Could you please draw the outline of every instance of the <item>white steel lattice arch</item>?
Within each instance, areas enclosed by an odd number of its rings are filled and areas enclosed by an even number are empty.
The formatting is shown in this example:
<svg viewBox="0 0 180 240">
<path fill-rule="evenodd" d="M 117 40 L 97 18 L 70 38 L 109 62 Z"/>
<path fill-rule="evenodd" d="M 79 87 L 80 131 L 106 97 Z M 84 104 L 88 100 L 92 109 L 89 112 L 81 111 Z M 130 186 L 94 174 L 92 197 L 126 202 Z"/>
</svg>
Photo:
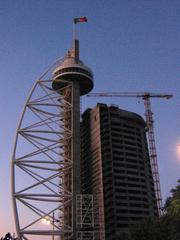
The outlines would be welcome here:
<svg viewBox="0 0 180 240">
<path fill-rule="evenodd" d="M 17 233 L 19 239 L 31 239 L 33 235 L 38 235 L 38 239 L 48 239 L 48 235 L 54 235 L 71 236 L 72 232 L 72 226 L 70 220 L 67 225 L 64 219 L 64 209 L 67 209 L 72 203 L 72 188 L 67 188 L 67 184 L 68 178 L 71 178 L 72 164 L 71 156 L 66 154 L 67 148 L 71 147 L 72 141 L 71 123 L 67 118 L 71 115 L 72 107 L 71 101 L 73 84 L 66 82 L 63 89 L 55 91 L 52 87 L 52 78 L 51 74 L 54 67 L 62 61 L 59 60 L 35 83 L 25 104 L 24 109 L 19 124 L 16 135 L 12 160 L 12 193 L 14 213 Z M 41 220 L 45 218 L 49 220 L 50 225 L 43 224 Z"/>
</svg>

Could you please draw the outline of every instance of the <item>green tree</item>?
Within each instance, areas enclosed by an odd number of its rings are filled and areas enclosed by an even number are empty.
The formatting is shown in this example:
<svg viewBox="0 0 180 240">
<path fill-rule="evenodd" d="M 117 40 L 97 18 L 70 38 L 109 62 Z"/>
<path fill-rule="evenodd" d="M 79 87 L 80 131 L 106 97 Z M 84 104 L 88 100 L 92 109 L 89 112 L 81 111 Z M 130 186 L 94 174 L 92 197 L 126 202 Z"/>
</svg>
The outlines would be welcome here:
<svg viewBox="0 0 180 240">
<path fill-rule="evenodd" d="M 165 210 L 167 213 L 168 214 L 173 217 L 173 218 L 178 219 L 180 218 L 180 178 L 178 181 L 178 185 L 173 189 L 171 191 L 172 196 L 167 199 L 165 205 Z"/>
</svg>

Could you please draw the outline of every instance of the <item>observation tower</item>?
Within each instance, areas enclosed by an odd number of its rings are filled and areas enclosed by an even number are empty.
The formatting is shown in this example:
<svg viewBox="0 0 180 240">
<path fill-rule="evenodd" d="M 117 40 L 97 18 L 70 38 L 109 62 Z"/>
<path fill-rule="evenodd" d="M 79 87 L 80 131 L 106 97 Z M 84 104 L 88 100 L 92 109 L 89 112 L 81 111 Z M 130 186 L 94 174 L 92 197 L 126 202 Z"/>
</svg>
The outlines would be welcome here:
<svg viewBox="0 0 180 240">
<path fill-rule="evenodd" d="M 75 39 L 73 49 L 68 52 L 61 65 L 56 68 L 53 72 L 53 78 L 52 87 L 54 90 L 59 92 L 60 96 L 64 98 L 65 102 L 63 108 L 65 109 L 63 119 L 63 127 L 67 130 L 67 136 L 70 132 L 71 138 L 65 136 L 63 145 L 64 151 L 64 159 L 66 163 L 71 162 L 72 166 L 64 171 L 62 179 L 65 192 L 70 192 L 73 197 L 72 203 L 68 203 L 69 199 L 65 199 L 65 202 L 67 202 L 64 207 L 64 224 L 74 226 L 73 232 L 75 233 L 77 217 L 76 215 L 77 209 L 76 197 L 81 194 L 80 171 L 81 167 L 80 166 L 80 96 L 84 95 L 91 91 L 93 87 L 93 74 L 91 70 L 79 59 L 79 41 Z M 68 110 L 71 105 L 71 111 Z"/>
<path fill-rule="evenodd" d="M 79 58 L 79 41 L 73 38 L 73 47 L 69 50 L 64 58 L 58 60 L 37 80 L 30 93 L 25 104 L 21 118 L 18 126 L 12 159 L 12 190 L 13 206 L 17 233 L 20 240 L 26 240 L 34 238 L 33 235 L 38 235 L 38 240 L 54 238 L 59 236 L 61 240 L 80 239 L 85 239 L 81 230 L 83 226 L 82 219 L 82 204 L 87 201 L 89 206 L 92 204 L 92 195 L 83 196 L 81 193 L 80 172 L 80 96 L 84 95 L 90 92 L 93 87 L 93 73 Z M 89 217 L 86 224 L 90 230 L 90 221 Z"/>
</svg>

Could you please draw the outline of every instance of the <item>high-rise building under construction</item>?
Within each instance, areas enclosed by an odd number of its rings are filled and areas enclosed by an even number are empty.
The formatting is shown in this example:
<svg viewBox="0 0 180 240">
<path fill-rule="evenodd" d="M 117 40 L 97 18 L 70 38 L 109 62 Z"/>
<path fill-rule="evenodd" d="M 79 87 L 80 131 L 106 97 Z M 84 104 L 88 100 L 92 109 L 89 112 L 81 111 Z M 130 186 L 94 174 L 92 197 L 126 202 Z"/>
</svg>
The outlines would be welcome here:
<svg viewBox="0 0 180 240">
<path fill-rule="evenodd" d="M 100 210 L 100 225 L 101 231 L 105 231 L 105 240 L 115 240 L 123 233 L 128 232 L 130 227 L 146 218 L 155 218 L 158 214 L 153 179 L 148 151 L 146 136 L 146 125 L 143 119 L 138 115 L 134 113 L 120 109 L 116 106 L 109 107 L 105 104 L 97 104 L 96 108 L 86 110 L 82 116 L 81 131 L 81 137 L 82 147 L 81 151 L 82 157 L 81 161 L 82 175 L 82 185 L 83 193 L 90 193 L 99 196 L 98 199 Z"/>
</svg>

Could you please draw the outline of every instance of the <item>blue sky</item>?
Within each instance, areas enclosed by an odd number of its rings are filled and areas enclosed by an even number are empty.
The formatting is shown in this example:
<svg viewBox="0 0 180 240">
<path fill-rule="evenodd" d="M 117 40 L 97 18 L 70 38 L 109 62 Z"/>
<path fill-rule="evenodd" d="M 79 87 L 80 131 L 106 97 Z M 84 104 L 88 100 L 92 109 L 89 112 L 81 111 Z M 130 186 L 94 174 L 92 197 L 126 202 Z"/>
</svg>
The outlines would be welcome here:
<svg viewBox="0 0 180 240">
<path fill-rule="evenodd" d="M 178 148 L 180 141 L 180 82 L 179 78 L 180 34 L 180 7 L 179 0 L 70 0 L 0 0 L 0 77 L 1 81 L 0 96 L 0 109 L 1 113 L 0 126 L 0 208 L 1 215 L 0 224 L 0 236 L 8 231 L 14 232 L 14 228 L 10 190 L 10 162 L 17 125 L 27 96 L 33 84 L 48 66 L 58 58 L 64 56 L 66 52 L 72 45 L 72 18 L 80 16 L 87 16 L 88 24 L 77 24 L 77 34 L 80 41 L 80 58 L 94 71 L 94 92 L 123 91 L 145 91 L 161 93 L 167 92 L 174 94 L 174 98 L 170 100 L 154 99 L 152 103 L 155 121 L 155 128 L 158 158 L 163 199 L 169 195 L 169 190 L 176 185 L 177 180 L 180 176 L 180 152 Z M 83 109 L 95 105 L 97 101 L 112 104 L 118 104 L 121 108 L 133 111 L 143 115 L 144 110 L 142 102 L 140 103 L 135 99 L 112 98 L 106 99 L 94 99 L 84 97 L 82 101 Z"/>
</svg>

